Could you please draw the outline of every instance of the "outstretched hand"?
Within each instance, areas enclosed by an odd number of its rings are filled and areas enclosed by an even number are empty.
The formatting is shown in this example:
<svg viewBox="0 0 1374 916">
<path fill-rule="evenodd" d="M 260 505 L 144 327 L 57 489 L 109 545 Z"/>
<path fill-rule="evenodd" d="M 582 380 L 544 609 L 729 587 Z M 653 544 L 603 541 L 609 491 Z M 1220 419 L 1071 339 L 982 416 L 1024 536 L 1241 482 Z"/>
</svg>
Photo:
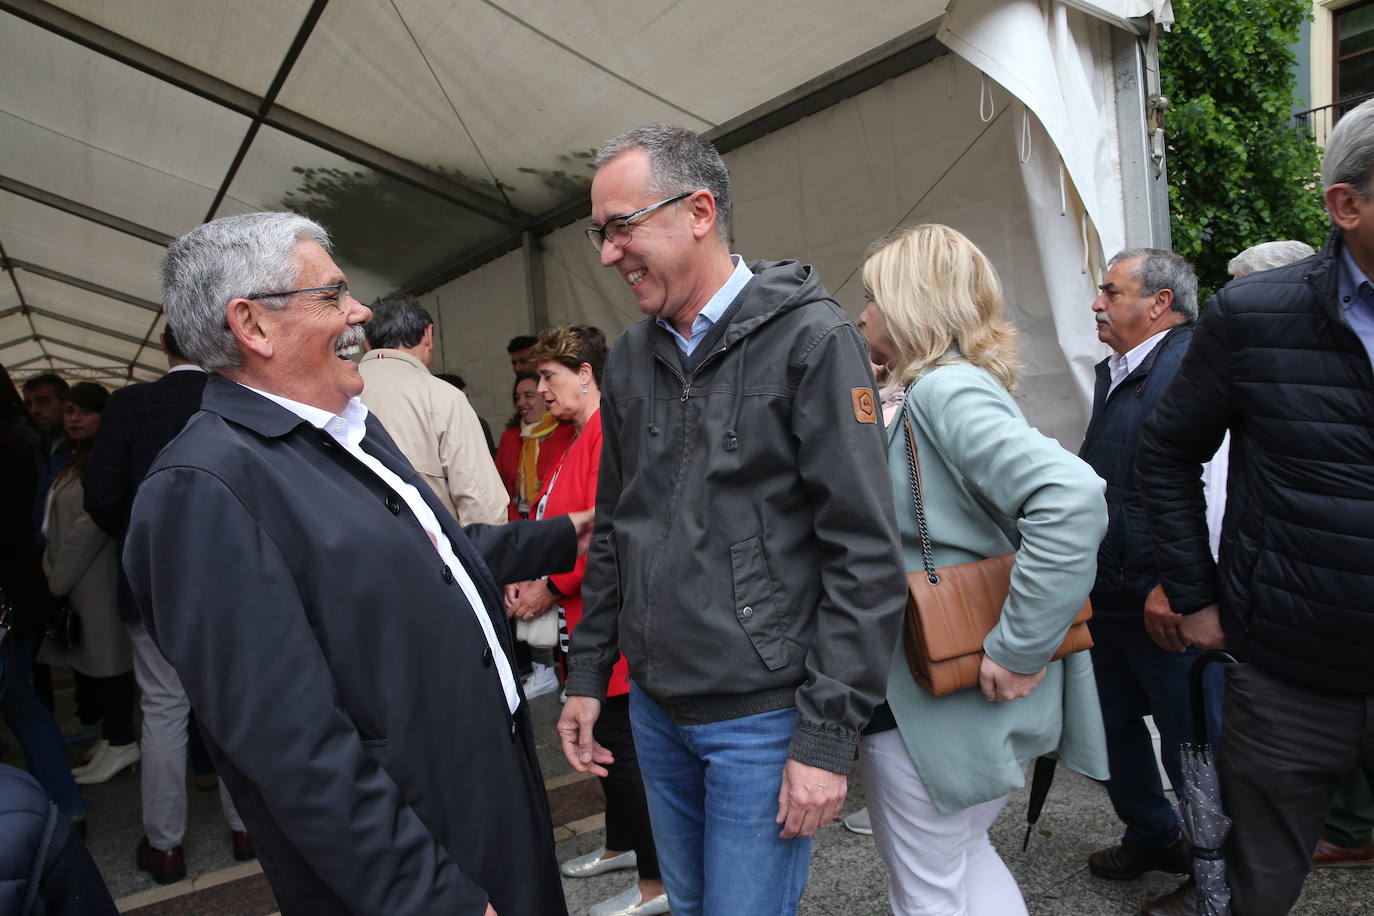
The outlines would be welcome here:
<svg viewBox="0 0 1374 916">
<path fill-rule="evenodd" d="M 601 709 L 601 702 L 595 698 L 583 696 L 569 696 L 558 721 L 557 728 L 563 752 L 570 765 L 579 772 L 589 772 L 600 777 L 609 775 L 604 766 L 614 763 L 615 757 L 608 749 L 596 742 L 593 736 L 593 729 Z"/>
<path fill-rule="evenodd" d="M 586 554 L 589 548 L 594 528 L 594 522 L 595 514 L 594 509 L 586 509 L 568 513 L 566 517 L 572 522 L 575 528 L 577 539 L 577 554 L 581 556 Z"/>
</svg>

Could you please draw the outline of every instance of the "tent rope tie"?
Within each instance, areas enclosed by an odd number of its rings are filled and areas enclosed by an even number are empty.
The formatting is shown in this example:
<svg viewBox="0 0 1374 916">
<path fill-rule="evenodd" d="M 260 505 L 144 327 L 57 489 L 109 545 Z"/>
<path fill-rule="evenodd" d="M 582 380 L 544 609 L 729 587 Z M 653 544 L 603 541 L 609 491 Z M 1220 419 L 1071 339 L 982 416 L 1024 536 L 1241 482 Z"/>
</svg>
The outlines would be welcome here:
<svg viewBox="0 0 1374 916">
<path fill-rule="evenodd" d="M 1028 163 L 1031 157 L 1032 149 L 1032 138 L 1031 134 L 1029 110 L 1023 106 L 1020 142 L 1019 145 L 1019 162 L 1024 165 Z"/>
<path fill-rule="evenodd" d="M 995 113 L 995 105 L 990 88 L 988 78 L 986 74 L 982 74 L 980 88 L 979 109 L 980 119 L 985 123 L 989 122 L 993 117 Z"/>
<path fill-rule="evenodd" d="M 1087 276 L 1090 272 L 1090 258 L 1089 237 L 1087 213 L 1084 211 L 1080 218 L 1081 235 L 1083 250 L 1083 259 L 1082 274 Z"/>
</svg>

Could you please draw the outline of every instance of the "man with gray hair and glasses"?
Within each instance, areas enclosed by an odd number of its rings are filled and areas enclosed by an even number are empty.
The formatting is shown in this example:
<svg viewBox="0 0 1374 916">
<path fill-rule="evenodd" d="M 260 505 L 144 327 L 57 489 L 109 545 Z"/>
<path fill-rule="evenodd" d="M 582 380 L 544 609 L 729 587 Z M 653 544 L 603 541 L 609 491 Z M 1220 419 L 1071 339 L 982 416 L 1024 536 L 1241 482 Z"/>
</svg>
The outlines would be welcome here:
<svg viewBox="0 0 1374 916">
<path fill-rule="evenodd" d="M 1333 796 L 1347 773 L 1358 766 L 1374 774 L 1374 604 L 1369 597 L 1374 558 L 1374 293 L 1369 277 L 1374 274 L 1374 102 L 1365 102 L 1340 119 L 1326 145 L 1321 181 L 1333 230 L 1316 257 L 1228 283 L 1209 303 L 1176 376 L 1141 436 L 1137 472 L 1151 527 L 1161 581 L 1173 610 L 1182 615 L 1178 635 L 1188 646 L 1229 649 L 1242 663 L 1226 666 L 1224 711 L 1219 752 L 1223 802 L 1234 822 L 1225 852 L 1237 916 L 1287 913 L 1298 897 Z M 1200 469 L 1230 430 L 1232 439 L 1227 505 L 1217 563 L 1209 550 Z"/>
<path fill-rule="evenodd" d="M 595 740 L 594 729 L 631 723 L 670 909 L 676 915 L 795 912 L 807 882 L 812 835 L 839 812 L 861 732 L 884 694 L 906 592 L 876 396 L 864 340 L 809 267 L 793 261 L 746 261 L 729 251 L 730 183 L 724 163 L 709 141 L 684 128 L 647 124 L 608 141 L 597 154 L 588 236 L 603 265 L 617 271 L 646 319 L 627 329 L 606 359 L 601 407 L 604 441 L 597 494 L 597 532 L 583 584 L 585 615 L 572 634 L 567 702 L 558 729 L 572 766 L 602 775 L 611 755 Z M 608 681 L 620 652 L 629 662 L 628 712 L 606 698 Z M 654 901 L 631 900 L 617 914 L 663 912 Z M 578 867 L 603 868 L 604 849 Z"/>
<path fill-rule="evenodd" d="M 462 391 L 431 373 L 435 350 L 433 319 L 414 296 L 394 293 L 372 302 L 372 318 L 365 326 L 368 350 L 358 365 L 364 381 L 363 402 L 381 420 L 401 451 L 460 523 L 500 524 L 506 521 L 509 498 L 486 444 L 479 420 Z"/>
<path fill-rule="evenodd" d="M 563 914 L 565 909 L 527 707 L 515 677 L 499 585 L 572 568 L 581 537 L 590 538 L 590 515 L 463 529 L 359 399 L 363 379 L 346 352 L 360 344 L 370 311 L 352 296 L 321 226 L 293 213 L 252 213 L 205 223 L 173 242 L 161 266 L 165 315 L 185 354 L 210 372 L 200 411 L 158 456 L 136 496 L 123 561 L 147 631 L 180 677 L 221 775 L 252 837 L 283 914 Z"/>
</svg>

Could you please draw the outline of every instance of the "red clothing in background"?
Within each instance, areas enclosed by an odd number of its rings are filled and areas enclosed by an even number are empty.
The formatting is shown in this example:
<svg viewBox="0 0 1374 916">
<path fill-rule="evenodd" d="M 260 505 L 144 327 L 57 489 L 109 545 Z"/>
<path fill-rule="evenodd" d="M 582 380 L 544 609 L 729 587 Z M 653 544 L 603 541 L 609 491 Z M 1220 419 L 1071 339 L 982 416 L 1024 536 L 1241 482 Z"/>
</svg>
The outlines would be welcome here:
<svg viewBox="0 0 1374 916">
<path fill-rule="evenodd" d="M 500 439 L 495 457 L 496 467 L 510 497 L 508 508 L 508 521 L 521 519 L 516 507 L 517 498 L 516 489 L 521 446 L 520 426 L 505 429 Z M 554 431 L 540 441 L 537 466 L 541 492 L 576 436 L 575 426 L 570 423 L 560 423 Z"/>
<path fill-rule="evenodd" d="M 599 409 L 589 420 L 567 451 L 560 468 L 551 469 L 540 497 L 549 496 L 543 518 L 549 518 L 595 507 L 602 442 L 601 416 Z M 570 572 L 549 576 L 549 581 L 566 597 L 558 601 L 564 610 L 569 636 L 583 615 L 583 603 L 580 589 L 587 560 L 583 554 Z M 622 653 L 614 666 L 607 692 L 607 697 L 627 694 L 629 687 L 628 664 Z M 541 479 L 546 476 L 542 468 L 544 452 L 540 449 Z"/>
</svg>

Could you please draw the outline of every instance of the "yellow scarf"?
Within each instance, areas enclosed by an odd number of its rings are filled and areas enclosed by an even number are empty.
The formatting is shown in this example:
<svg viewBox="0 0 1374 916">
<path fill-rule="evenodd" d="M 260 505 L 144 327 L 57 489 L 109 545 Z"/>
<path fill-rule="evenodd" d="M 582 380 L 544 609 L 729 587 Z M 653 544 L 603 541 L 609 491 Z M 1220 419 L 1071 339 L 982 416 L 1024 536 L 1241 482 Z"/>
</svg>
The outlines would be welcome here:
<svg viewBox="0 0 1374 916">
<path fill-rule="evenodd" d="M 534 504 L 541 489 L 537 466 L 539 453 L 542 440 L 558 428 L 560 422 L 551 414 L 546 413 L 544 417 L 532 424 L 522 424 L 520 430 L 521 448 L 517 474 L 516 490 L 519 501 L 527 507 Z"/>
</svg>

